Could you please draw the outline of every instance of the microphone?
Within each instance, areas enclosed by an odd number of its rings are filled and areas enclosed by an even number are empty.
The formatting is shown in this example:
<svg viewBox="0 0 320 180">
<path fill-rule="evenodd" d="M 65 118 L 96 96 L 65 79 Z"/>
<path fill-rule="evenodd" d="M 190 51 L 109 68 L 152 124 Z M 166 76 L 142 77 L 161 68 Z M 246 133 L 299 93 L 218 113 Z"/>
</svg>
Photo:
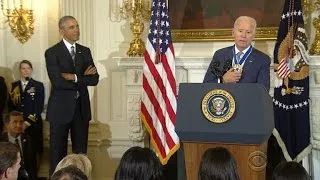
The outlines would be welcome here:
<svg viewBox="0 0 320 180">
<path fill-rule="evenodd" d="M 230 59 L 228 60 L 227 60 L 223 67 L 223 72 L 222 76 L 228 71 L 232 68 L 232 60 Z"/>
<path fill-rule="evenodd" d="M 222 73 L 220 69 L 219 70 L 220 62 L 219 60 L 213 60 L 213 62 L 211 66 L 211 72 L 212 72 L 218 77 L 216 78 L 220 78 L 222 75 Z"/>
</svg>

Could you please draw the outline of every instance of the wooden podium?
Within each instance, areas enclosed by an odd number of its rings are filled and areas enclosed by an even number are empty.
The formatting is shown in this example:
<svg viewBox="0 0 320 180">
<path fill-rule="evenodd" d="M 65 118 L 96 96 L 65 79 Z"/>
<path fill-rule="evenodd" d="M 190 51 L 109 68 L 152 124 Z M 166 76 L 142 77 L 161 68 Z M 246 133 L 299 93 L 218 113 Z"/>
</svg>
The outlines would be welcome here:
<svg viewBox="0 0 320 180">
<path fill-rule="evenodd" d="M 218 146 L 227 148 L 232 153 L 236 160 L 241 179 L 250 180 L 261 180 L 265 179 L 267 159 L 267 141 L 271 134 L 274 127 L 273 108 L 272 99 L 262 85 L 256 84 L 247 84 L 243 83 L 239 84 L 217 84 L 210 83 L 206 84 L 180 84 L 179 91 L 177 114 L 176 131 L 183 146 L 184 154 L 184 165 L 178 163 L 179 169 L 185 168 L 187 180 L 193 180 L 198 179 L 198 170 L 203 153 L 209 148 L 218 147 Z M 229 121 L 222 123 L 214 123 L 208 120 L 202 113 L 201 105 L 203 98 L 206 94 L 215 89 L 221 89 L 230 93 L 235 101 L 235 112 Z"/>
</svg>

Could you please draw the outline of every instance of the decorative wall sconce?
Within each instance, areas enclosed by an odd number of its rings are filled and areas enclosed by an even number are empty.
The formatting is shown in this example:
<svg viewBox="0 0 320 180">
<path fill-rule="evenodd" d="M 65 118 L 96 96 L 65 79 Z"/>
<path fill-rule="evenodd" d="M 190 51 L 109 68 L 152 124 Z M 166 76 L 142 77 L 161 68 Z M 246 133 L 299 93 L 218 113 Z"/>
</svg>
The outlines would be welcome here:
<svg viewBox="0 0 320 180">
<path fill-rule="evenodd" d="M 130 56 L 143 56 L 145 49 L 145 45 L 144 41 L 140 38 L 140 34 L 142 33 L 144 29 L 144 25 L 143 20 L 149 20 L 150 18 L 151 9 L 149 0 L 118 0 L 119 14 L 120 19 L 126 19 L 130 17 L 132 17 L 132 21 L 130 23 L 130 28 L 135 37 L 132 41 L 131 41 L 129 50 L 127 51 L 127 55 Z"/>
<path fill-rule="evenodd" d="M 15 4 L 16 0 L 7 0 L 5 6 L 4 0 L 1 0 L 1 8 L 3 15 L 7 17 L 7 21 L 11 29 L 12 34 L 22 43 L 24 43 L 30 39 L 33 33 L 34 28 L 33 23 L 34 23 L 33 10 L 31 10 L 32 4 L 32 0 L 30 0 L 30 9 L 28 9 L 24 8 L 24 4 L 23 0 L 20 0 L 20 4 L 19 5 Z"/>
<path fill-rule="evenodd" d="M 309 52 L 310 55 L 320 55 L 320 14 L 318 17 L 313 19 L 313 24 L 316 30 L 316 33 L 314 41 L 312 44 L 310 49 Z M 311 17 L 311 14 L 315 12 L 319 12 L 320 8 L 320 0 L 304 0 L 303 2 L 304 8 L 303 6 L 305 14 L 309 17 Z"/>
</svg>

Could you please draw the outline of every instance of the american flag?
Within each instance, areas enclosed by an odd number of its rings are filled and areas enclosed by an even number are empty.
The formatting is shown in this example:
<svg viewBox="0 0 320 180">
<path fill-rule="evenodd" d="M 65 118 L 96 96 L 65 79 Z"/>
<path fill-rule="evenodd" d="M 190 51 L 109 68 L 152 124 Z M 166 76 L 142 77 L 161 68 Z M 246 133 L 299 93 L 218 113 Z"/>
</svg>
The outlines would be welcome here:
<svg viewBox="0 0 320 180">
<path fill-rule="evenodd" d="M 288 59 L 289 61 L 288 57 L 283 58 L 280 62 L 280 63 L 278 67 L 278 71 L 277 71 L 280 78 L 285 78 L 289 76 L 290 74 L 290 70 L 288 66 Z"/>
<path fill-rule="evenodd" d="M 175 61 L 174 50 L 172 42 L 169 22 L 168 11 L 166 4 L 166 0 L 153 0 L 151 12 L 150 28 L 144 57 L 143 76 L 143 89 L 141 103 L 141 111 L 140 115 L 143 122 L 150 135 L 152 145 L 153 145 L 162 164 L 166 164 L 170 157 L 176 152 L 179 147 L 179 139 L 175 131 L 176 111 L 177 102 L 176 97 L 177 91 L 176 91 L 175 68 Z"/>
</svg>

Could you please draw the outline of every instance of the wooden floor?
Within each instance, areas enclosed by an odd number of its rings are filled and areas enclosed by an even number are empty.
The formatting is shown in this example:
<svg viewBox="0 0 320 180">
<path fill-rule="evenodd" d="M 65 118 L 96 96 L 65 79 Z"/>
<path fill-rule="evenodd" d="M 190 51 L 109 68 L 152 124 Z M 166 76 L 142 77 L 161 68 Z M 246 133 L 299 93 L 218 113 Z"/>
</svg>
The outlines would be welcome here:
<svg viewBox="0 0 320 180">
<path fill-rule="evenodd" d="M 103 172 L 98 172 L 98 173 L 100 176 L 100 178 L 98 179 L 104 180 L 114 180 L 114 176 L 116 169 L 118 166 L 120 160 L 118 159 L 109 159 L 109 160 L 106 164 L 105 171 Z M 99 180 L 96 178 L 94 177 L 97 177 L 94 172 L 95 172 L 93 169 L 93 172 L 91 180 Z M 101 174 L 105 174 L 103 176 L 105 175 L 105 178 L 102 179 L 101 177 Z"/>
<path fill-rule="evenodd" d="M 104 168 L 106 169 L 105 174 L 105 179 L 101 179 L 104 180 L 114 180 L 114 175 L 117 168 L 119 164 L 120 160 L 121 159 L 109 159 L 109 162 L 105 163 L 108 165 Z M 95 175 L 93 173 L 93 177 L 92 180 L 97 180 L 99 179 L 94 179 Z M 98 173 L 101 174 L 101 172 Z"/>
</svg>

